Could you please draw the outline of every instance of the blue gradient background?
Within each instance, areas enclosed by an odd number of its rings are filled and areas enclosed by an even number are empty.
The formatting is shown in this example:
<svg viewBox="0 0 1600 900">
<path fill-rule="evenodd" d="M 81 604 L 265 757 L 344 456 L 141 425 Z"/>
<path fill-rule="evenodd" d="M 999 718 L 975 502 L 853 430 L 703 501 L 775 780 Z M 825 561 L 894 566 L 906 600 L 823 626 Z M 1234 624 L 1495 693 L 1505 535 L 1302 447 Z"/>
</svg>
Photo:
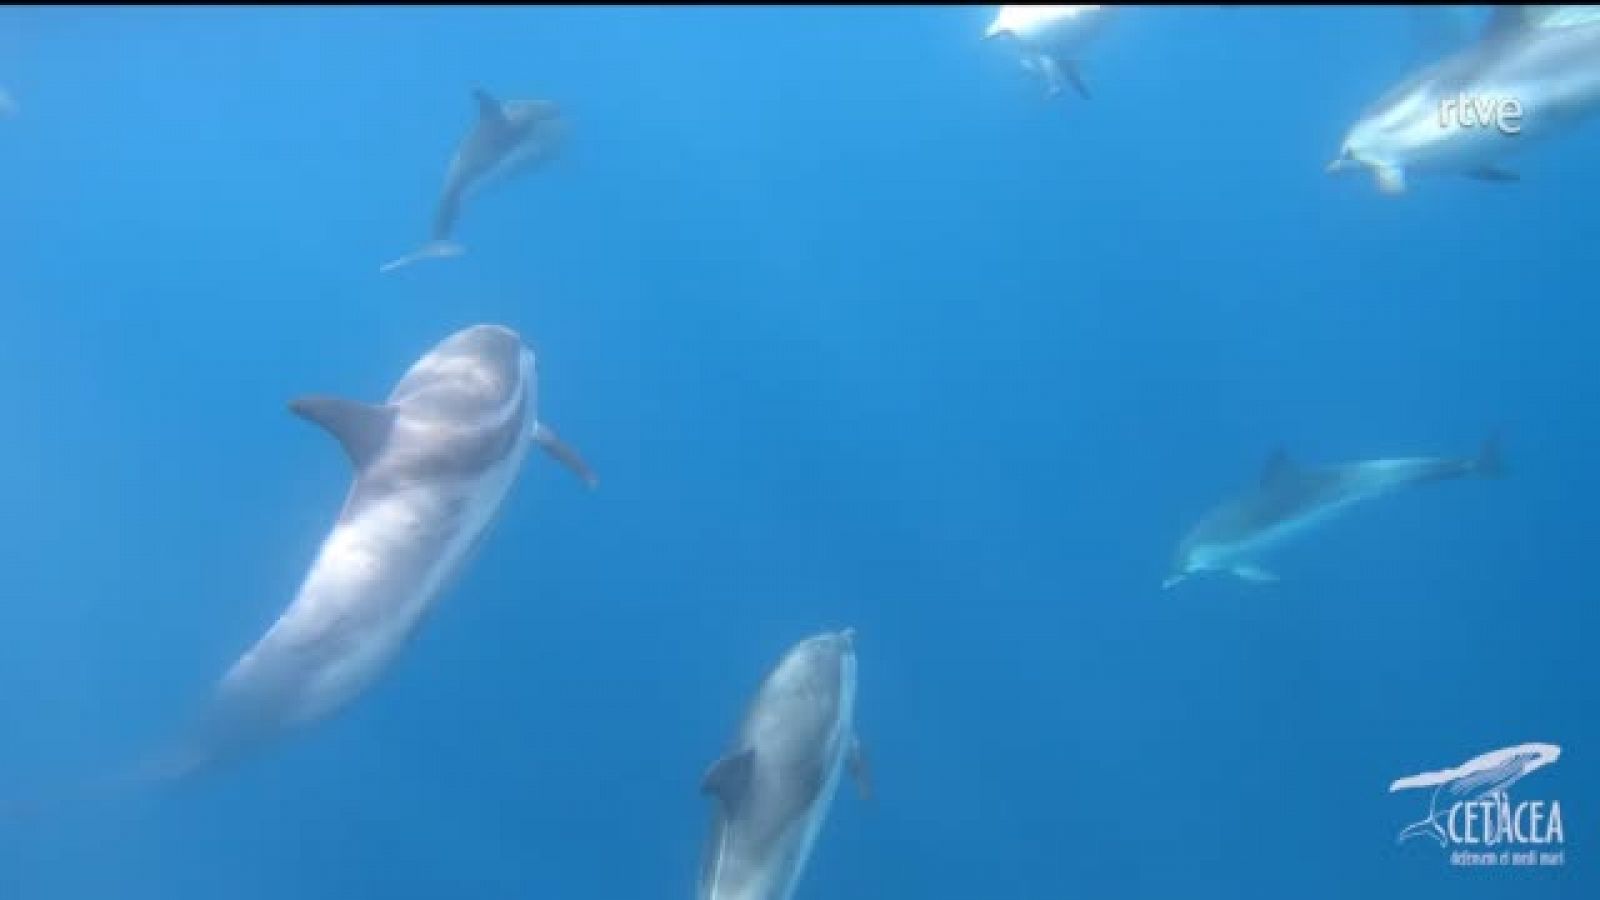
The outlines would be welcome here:
<svg viewBox="0 0 1600 900">
<path fill-rule="evenodd" d="M 790 643 L 823 628 L 857 627 L 862 681 L 857 723 L 877 768 L 876 803 L 842 789 L 797 898 L 1595 897 L 1594 536 L 1599 533 L 1593 268 L 1600 216 L 1594 128 L 1520 158 L 1516 186 L 1419 176 L 1401 200 L 1322 172 L 1355 114 L 1420 60 L 1400 9 L 1130 9 L 1085 64 L 1095 100 L 1046 103 L 1006 48 L 979 40 L 994 9 L 7 9 L 0 12 L 0 76 L 23 110 L 0 128 L 0 546 L 0 795 L 48 793 L 126 764 L 162 741 L 291 597 L 343 495 L 348 467 L 331 440 L 285 411 L 289 398 L 313 391 L 380 400 L 408 364 L 451 330 L 486 319 L 517 328 L 540 352 L 542 412 L 601 472 L 598 493 L 534 456 L 478 561 L 385 680 L 346 714 L 209 779 L 160 795 L 71 807 L 25 826 L 0 826 L 0 898 L 690 898 L 708 807 L 696 789 L 765 670 Z M 1367 508 L 1275 560 L 1275 587 L 1206 580 L 1160 591 L 1175 539 L 1207 506 L 1250 481 L 1275 445 L 1308 462 L 1473 450 L 1493 427 L 1505 434 L 1508 479 L 1440 485 Z M 1431 843 L 1394 844 L 1426 798 L 1385 793 L 1391 780 L 1526 740 L 1561 743 L 1564 756 L 1516 792 L 1564 804 L 1568 866 L 1554 871 L 1454 870 Z M 565 157 L 469 207 L 460 230 L 468 255 L 379 278 L 376 267 L 424 238 L 441 176 L 481 82 L 502 96 L 558 99 L 573 124 Z"/>
</svg>

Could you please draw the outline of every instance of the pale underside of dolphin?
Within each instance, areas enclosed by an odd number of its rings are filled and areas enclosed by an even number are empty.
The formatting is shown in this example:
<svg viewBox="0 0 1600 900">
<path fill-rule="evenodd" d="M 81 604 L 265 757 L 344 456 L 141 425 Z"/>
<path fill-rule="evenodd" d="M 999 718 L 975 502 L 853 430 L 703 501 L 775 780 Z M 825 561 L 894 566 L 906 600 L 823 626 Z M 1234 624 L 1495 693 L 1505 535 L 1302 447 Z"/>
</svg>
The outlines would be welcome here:
<svg viewBox="0 0 1600 900">
<path fill-rule="evenodd" d="M 1474 458 L 1423 457 L 1373 460 L 1315 468 L 1299 467 L 1280 449 L 1269 458 L 1254 489 L 1213 509 L 1179 543 L 1173 570 L 1162 585 L 1169 588 L 1199 572 L 1225 572 L 1253 582 L 1275 581 L 1277 576 L 1259 566 L 1258 559 L 1358 504 L 1421 484 L 1467 477 L 1498 477 L 1504 470 L 1497 439 L 1492 436 Z"/>
<path fill-rule="evenodd" d="M 253 748 L 269 738 L 329 716 L 360 696 L 386 669 L 468 563 L 499 514 L 530 446 L 541 447 L 593 486 L 596 478 L 581 458 L 537 418 L 534 356 L 509 329 L 485 324 L 456 332 L 415 363 L 381 406 L 326 396 L 301 397 L 290 405 L 295 413 L 323 427 L 341 444 L 356 472 L 343 507 L 292 603 L 268 631 L 224 676 L 199 726 L 174 754 L 160 759 L 147 773 L 151 778 L 176 778 Z"/>
<path fill-rule="evenodd" d="M 478 114 L 472 128 L 463 139 L 451 161 L 437 205 L 430 240 L 419 249 L 382 265 L 379 272 L 387 273 L 425 259 L 437 259 L 458 256 L 465 250 L 453 237 L 464 203 L 488 186 L 508 180 L 554 158 L 565 141 L 566 129 L 558 104 L 544 100 L 523 100 L 500 102 L 480 87 L 472 91 Z"/>
<path fill-rule="evenodd" d="M 1000 8 L 984 35 L 985 39 L 1008 38 L 1017 44 L 1023 68 L 1044 81 L 1048 97 L 1058 96 L 1069 84 L 1082 98 L 1089 99 L 1092 95 L 1081 73 L 1080 59 L 1086 48 L 1102 31 L 1114 8 L 1106 6 L 1043 6 L 1009 5 Z"/>
<path fill-rule="evenodd" d="M 1565 132 L 1600 109 L 1600 9 L 1592 7 L 1496 7 L 1477 41 L 1397 84 L 1365 111 L 1347 134 L 1337 158 L 1327 166 L 1330 173 L 1358 170 L 1370 172 L 1381 192 L 1392 195 L 1405 192 L 1408 172 L 1451 172 L 1487 181 L 1510 182 L 1519 178 L 1502 160 L 1527 146 Z"/>
<path fill-rule="evenodd" d="M 793 647 L 766 678 L 744 717 L 733 749 L 714 764 L 703 779 L 702 790 L 715 798 L 711 831 L 702 856 L 698 890 L 699 900 L 789 900 L 799 882 L 829 810 L 842 770 L 851 770 L 864 796 L 871 796 L 866 764 L 852 726 L 857 682 L 852 630 L 813 637 Z"/>
</svg>

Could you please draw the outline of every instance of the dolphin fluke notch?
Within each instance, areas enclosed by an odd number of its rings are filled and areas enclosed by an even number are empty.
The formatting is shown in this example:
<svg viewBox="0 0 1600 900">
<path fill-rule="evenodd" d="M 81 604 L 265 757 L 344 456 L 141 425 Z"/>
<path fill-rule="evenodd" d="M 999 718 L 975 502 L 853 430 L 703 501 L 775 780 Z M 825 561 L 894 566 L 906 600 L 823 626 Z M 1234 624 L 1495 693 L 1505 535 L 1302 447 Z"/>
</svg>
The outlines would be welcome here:
<svg viewBox="0 0 1600 900">
<path fill-rule="evenodd" d="M 433 240 L 411 253 L 406 254 L 380 266 L 379 272 L 385 274 L 424 260 L 449 258 L 461 256 L 465 251 L 464 246 L 457 242 L 449 240 Z"/>
<path fill-rule="evenodd" d="M 338 440 L 355 467 L 359 470 L 378 455 L 387 440 L 394 423 L 395 409 L 390 406 L 374 406 L 338 397 L 323 395 L 307 395 L 291 401 L 289 407 L 293 413 L 322 427 Z"/>
</svg>

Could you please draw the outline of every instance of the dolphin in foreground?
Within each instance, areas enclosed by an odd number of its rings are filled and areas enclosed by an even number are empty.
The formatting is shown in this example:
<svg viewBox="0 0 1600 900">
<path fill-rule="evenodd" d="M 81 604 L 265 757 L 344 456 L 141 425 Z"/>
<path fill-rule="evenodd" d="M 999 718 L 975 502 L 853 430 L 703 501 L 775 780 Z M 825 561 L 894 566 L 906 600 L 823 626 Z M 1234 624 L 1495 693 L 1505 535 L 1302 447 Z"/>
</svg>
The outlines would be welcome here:
<svg viewBox="0 0 1600 900">
<path fill-rule="evenodd" d="M 853 629 L 811 637 L 790 649 L 763 682 L 740 727 L 732 749 L 708 769 L 701 790 L 716 799 L 711 832 L 703 854 L 698 891 L 698 900 L 789 900 L 803 872 L 835 794 L 841 770 L 849 767 L 863 795 L 871 793 L 864 760 L 852 723 L 856 692 L 856 661 Z"/>
<path fill-rule="evenodd" d="M 538 445 L 593 487 L 597 479 L 575 451 L 537 417 L 535 356 L 514 331 L 495 325 L 475 325 L 450 335 L 414 364 L 380 406 L 324 395 L 298 397 L 289 406 L 298 415 L 322 427 L 343 446 L 356 475 L 341 510 L 292 603 L 271 628 L 220 680 L 197 738 L 163 763 L 160 775 L 174 778 L 250 748 L 279 733 L 325 718 L 358 697 L 386 670 L 466 565 L 496 519 L 530 448 Z"/>
<path fill-rule="evenodd" d="M 1315 468 L 1299 467 L 1281 449 L 1270 456 L 1255 487 L 1211 510 L 1180 540 L 1172 570 L 1162 585 L 1167 589 L 1200 572 L 1227 572 L 1249 582 L 1276 581 L 1277 576 L 1257 565 L 1256 560 L 1294 537 L 1324 523 L 1356 504 L 1420 484 L 1466 477 L 1499 477 L 1504 471 L 1497 438 L 1490 437 L 1475 458 L 1424 457 L 1369 460 Z"/>
<path fill-rule="evenodd" d="M 458 147 L 448 169 L 436 212 L 430 241 L 417 250 L 380 266 L 380 272 L 390 272 L 421 260 L 459 256 L 465 248 L 452 238 L 465 201 L 487 185 L 505 181 L 554 158 L 565 143 L 567 130 L 558 104 L 547 100 L 515 100 L 502 103 L 480 87 L 472 91 L 477 108 L 477 120 Z"/>
<path fill-rule="evenodd" d="M 1600 109 L 1600 16 L 1593 7 L 1501 7 L 1496 8 L 1478 41 L 1402 81 L 1369 107 L 1348 131 L 1338 155 L 1327 167 L 1328 172 L 1369 171 L 1381 192 L 1392 196 L 1405 192 L 1408 172 L 1454 173 L 1492 182 L 1518 181 L 1518 176 L 1501 164 L 1503 158 L 1530 144 L 1565 132 Z"/>
<path fill-rule="evenodd" d="M 341 444 L 355 471 L 341 510 L 293 600 L 264 636 L 225 673 L 196 722 L 171 748 L 124 770 L 45 797 L 0 803 L 0 822 L 37 816 L 63 805 L 185 780 L 254 751 L 269 740 L 332 715 L 355 700 L 387 669 L 471 558 L 496 519 L 531 447 L 539 446 L 593 487 L 598 482 L 590 469 L 538 416 L 535 356 L 514 331 L 495 325 L 474 325 L 449 336 L 411 366 L 381 406 L 318 394 L 292 400 L 290 410 L 322 427 Z"/>
<path fill-rule="evenodd" d="M 1007 5 L 1001 7 L 984 35 L 986 40 L 1004 35 L 1013 39 L 1022 53 L 1021 62 L 1024 69 L 1044 80 L 1048 97 L 1056 97 L 1070 83 L 1077 93 L 1088 100 L 1091 94 L 1081 74 L 1079 61 L 1086 48 L 1103 30 L 1113 11 L 1110 6 L 1045 6 Z"/>
</svg>

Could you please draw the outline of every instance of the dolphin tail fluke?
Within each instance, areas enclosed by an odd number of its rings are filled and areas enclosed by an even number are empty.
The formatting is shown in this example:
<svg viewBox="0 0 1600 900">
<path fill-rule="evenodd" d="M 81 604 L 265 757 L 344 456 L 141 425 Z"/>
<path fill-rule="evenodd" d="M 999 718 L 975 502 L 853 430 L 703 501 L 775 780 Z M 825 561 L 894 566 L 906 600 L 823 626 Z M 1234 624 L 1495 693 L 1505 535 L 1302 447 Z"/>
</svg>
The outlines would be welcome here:
<svg viewBox="0 0 1600 900">
<path fill-rule="evenodd" d="M 1446 838 L 1443 830 L 1435 818 L 1429 818 L 1415 823 L 1403 829 L 1397 839 L 1397 843 L 1403 843 L 1413 838 L 1424 836 L 1431 837 L 1442 847 L 1446 846 Z"/>
<path fill-rule="evenodd" d="M 460 256 L 465 252 L 464 246 L 456 242 L 447 240 L 435 240 L 427 243 L 417 250 L 389 262 L 380 267 L 379 272 L 385 274 L 423 260 L 448 258 Z"/>
<path fill-rule="evenodd" d="M 1504 476 L 1506 469 L 1501 449 L 1501 443 L 1498 432 L 1486 438 L 1473 465 L 1474 473 L 1487 478 L 1498 478 Z"/>
</svg>

